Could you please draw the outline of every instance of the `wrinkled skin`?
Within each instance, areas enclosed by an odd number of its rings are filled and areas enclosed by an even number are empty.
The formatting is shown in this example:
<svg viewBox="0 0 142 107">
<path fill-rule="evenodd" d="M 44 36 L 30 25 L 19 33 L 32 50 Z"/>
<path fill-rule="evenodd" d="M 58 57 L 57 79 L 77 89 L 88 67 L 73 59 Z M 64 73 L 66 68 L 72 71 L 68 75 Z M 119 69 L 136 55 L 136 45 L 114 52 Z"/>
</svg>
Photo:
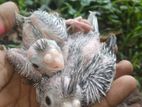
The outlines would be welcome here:
<svg viewBox="0 0 142 107">
<path fill-rule="evenodd" d="M 34 86 L 29 85 L 25 80 L 16 73 L 8 62 L 5 57 L 5 53 L 4 51 L 0 51 L 0 73 L 0 107 L 39 107 L 39 106 L 36 101 L 35 90 L 33 87 Z M 136 87 L 136 81 L 133 77 L 129 76 L 122 76 L 125 75 L 130 74 L 133 70 L 132 64 L 129 62 L 124 60 L 117 64 L 117 69 L 116 80 L 113 81 L 112 87 L 107 95 L 103 100 L 102 102 L 95 105 L 92 105 L 92 107 L 114 107 L 118 104 L 132 92 Z M 80 23 L 82 23 L 81 21 Z"/>
</svg>

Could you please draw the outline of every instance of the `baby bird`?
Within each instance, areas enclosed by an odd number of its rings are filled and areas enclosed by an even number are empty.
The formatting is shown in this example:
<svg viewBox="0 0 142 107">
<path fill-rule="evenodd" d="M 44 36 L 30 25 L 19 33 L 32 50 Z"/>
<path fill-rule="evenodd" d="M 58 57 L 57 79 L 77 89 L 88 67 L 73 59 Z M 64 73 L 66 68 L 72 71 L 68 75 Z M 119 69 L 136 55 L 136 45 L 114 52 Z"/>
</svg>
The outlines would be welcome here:
<svg viewBox="0 0 142 107">
<path fill-rule="evenodd" d="M 115 70 L 116 58 L 112 51 L 111 52 L 111 47 L 106 47 L 109 45 L 106 43 L 101 44 L 100 50 L 97 51 L 99 52 L 94 51 L 94 53 L 93 58 L 89 58 L 89 55 L 87 55 L 87 59 L 86 61 L 86 56 L 82 56 L 82 53 L 80 48 L 76 45 L 78 41 L 82 42 L 79 40 L 75 39 L 70 46 L 69 51 L 70 51 L 67 64 L 64 69 L 64 70 L 56 74 L 50 78 L 48 79 L 46 76 L 42 78 L 42 80 L 36 85 L 37 99 L 40 104 L 41 107 L 84 107 L 88 106 L 97 102 L 100 102 L 102 97 L 104 97 L 109 90 L 111 86 L 113 79 L 115 75 Z M 114 41 L 114 40 L 113 36 L 110 40 L 110 42 Z M 79 45 L 82 45 L 86 42 L 83 42 Z M 86 35 L 86 37 L 88 36 L 90 35 Z"/>
<path fill-rule="evenodd" d="M 64 60 L 62 48 L 63 48 L 64 41 L 67 37 L 66 27 L 65 24 L 64 20 L 56 15 L 47 13 L 48 12 L 42 11 L 35 11 L 28 17 L 24 17 L 18 14 L 16 14 L 17 27 L 22 37 L 23 48 L 19 49 L 9 49 L 7 52 L 7 59 L 16 67 L 14 68 L 23 75 L 29 78 L 34 80 L 35 75 L 36 75 L 40 78 L 42 75 L 46 75 L 51 76 L 58 71 L 63 69 L 64 67 Z"/>
<path fill-rule="evenodd" d="M 90 13 L 90 14 L 88 18 L 89 22 L 91 17 L 91 19 L 93 28 L 93 30 L 87 33 L 74 33 L 73 36 L 68 37 L 67 43 L 69 47 L 69 51 L 67 59 L 67 63 L 62 71 L 57 73 L 50 78 L 46 76 L 41 79 L 42 80 L 35 84 L 36 87 L 37 99 L 40 104 L 41 107 L 85 107 L 95 103 L 101 101 L 102 97 L 104 97 L 109 90 L 111 86 L 113 79 L 115 75 L 116 63 L 116 58 L 115 54 L 114 49 L 113 49 L 116 44 L 116 40 L 115 36 L 112 35 L 105 43 L 101 43 L 99 38 L 99 33 L 97 28 L 97 24 L 96 17 L 94 13 Z"/>
</svg>

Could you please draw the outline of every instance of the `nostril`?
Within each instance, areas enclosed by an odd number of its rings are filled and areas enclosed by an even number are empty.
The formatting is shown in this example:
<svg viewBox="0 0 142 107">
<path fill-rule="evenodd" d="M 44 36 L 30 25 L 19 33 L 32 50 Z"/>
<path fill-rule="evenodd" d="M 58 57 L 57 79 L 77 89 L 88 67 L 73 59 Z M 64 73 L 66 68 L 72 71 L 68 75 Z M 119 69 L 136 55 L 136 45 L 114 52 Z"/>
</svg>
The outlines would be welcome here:
<svg viewBox="0 0 142 107">
<path fill-rule="evenodd" d="M 51 99 L 47 96 L 45 99 L 46 104 L 50 106 L 51 104 Z"/>
</svg>

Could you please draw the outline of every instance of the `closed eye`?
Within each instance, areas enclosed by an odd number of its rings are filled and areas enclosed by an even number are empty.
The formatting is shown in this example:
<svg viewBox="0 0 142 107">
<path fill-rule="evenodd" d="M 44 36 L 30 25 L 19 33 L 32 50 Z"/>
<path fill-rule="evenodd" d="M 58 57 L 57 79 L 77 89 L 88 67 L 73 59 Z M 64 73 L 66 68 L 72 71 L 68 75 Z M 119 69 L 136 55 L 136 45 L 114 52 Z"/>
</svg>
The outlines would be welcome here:
<svg viewBox="0 0 142 107">
<path fill-rule="evenodd" d="M 36 64 L 32 63 L 32 65 L 34 68 L 38 68 L 40 67 Z"/>
</svg>

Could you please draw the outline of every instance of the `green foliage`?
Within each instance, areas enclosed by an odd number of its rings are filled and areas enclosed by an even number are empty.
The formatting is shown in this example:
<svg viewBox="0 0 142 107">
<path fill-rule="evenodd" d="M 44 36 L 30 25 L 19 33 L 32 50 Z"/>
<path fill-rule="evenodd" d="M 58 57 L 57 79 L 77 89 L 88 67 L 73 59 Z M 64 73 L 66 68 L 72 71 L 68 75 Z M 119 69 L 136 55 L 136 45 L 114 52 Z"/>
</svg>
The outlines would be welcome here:
<svg viewBox="0 0 142 107">
<path fill-rule="evenodd" d="M 19 7 L 22 14 L 27 14 L 27 12 L 36 10 L 36 9 L 40 8 L 44 10 L 50 11 L 53 10 L 57 11 L 65 18 L 72 18 L 76 17 L 81 16 L 85 18 L 88 16 L 90 10 L 92 11 L 96 11 L 100 12 L 101 16 L 98 16 L 99 22 L 100 32 L 103 34 L 111 32 L 115 32 L 118 38 L 118 46 L 119 48 L 118 59 L 127 59 L 131 61 L 133 63 L 134 67 L 135 74 L 134 75 L 139 79 L 137 80 L 142 80 L 139 76 L 142 72 L 142 21 L 142 0 L 12 0 L 17 3 Z"/>
</svg>

